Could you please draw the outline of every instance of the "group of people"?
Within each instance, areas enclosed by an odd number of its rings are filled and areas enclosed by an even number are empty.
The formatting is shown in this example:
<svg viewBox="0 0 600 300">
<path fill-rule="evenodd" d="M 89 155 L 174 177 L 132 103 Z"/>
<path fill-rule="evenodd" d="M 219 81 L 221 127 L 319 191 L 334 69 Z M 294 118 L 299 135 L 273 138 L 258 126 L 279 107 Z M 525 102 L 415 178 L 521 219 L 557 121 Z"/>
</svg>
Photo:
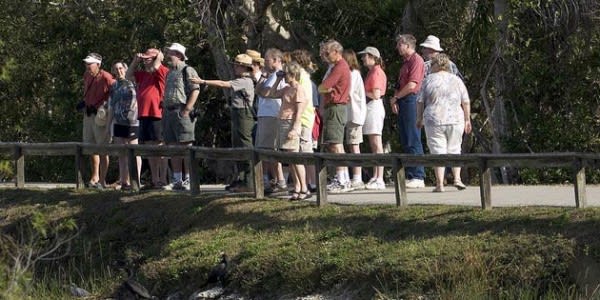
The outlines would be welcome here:
<svg viewBox="0 0 600 300">
<path fill-rule="evenodd" d="M 139 142 L 144 144 L 191 145 L 195 140 L 194 129 L 196 120 L 190 116 L 199 94 L 200 86 L 188 79 L 198 77 L 194 68 L 186 64 L 186 48 L 178 43 L 173 43 L 164 54 L 160 50 L 152 48 L 143 53 L 137 53 L 129 65 L 121 61 L 114 63 L 111 68 L 112 74 L 101 69 L 102 58 L 98 53 L 91 53 L 83 60 L 86 66 L 84 77 L 84 93 L 83 142 L 97 144 L 109 143 L 112 139 L 117 144 L 135 144 Z M 170 157 L 171 181 L 167 181 L 168 167 L 168 158 L 150 156 L 148 160 L 152 178 L 147 187 L 164 189 L 189 190 L 189 160 L 183 157 Z M 93 155 L 91 159 L 91 177 L 87 186 L 100 189 L 107 187 L 106 176 L 110 158 L 106 155 Z M 120 156 L 119 161 L 119 179 L 115 186 L 124 190 L 132 188 L 129 176 L 129 164 L 127 156 Z M 141 158 L 136 158 L 138 177 L 141 169 Z M 166 59 L 166 66 L 162 63 Z"/>
<path fill-rule="evenodd" d="M 359 52 L 344 48 L 338 41 L 330 40 L 320 44 L 320 58 L 327 66 L 327 71 L 318 85 L 312 77 L 316 66 L 309 51 L 303 48 L 285 53 L 275 48 L 267 49 L 264 54 L 250 49 L 235 56 L 232 62 L 235 78 L 228 80 L 212 80 L 203 78 L 190 66 L 186 65 L 185 47 L 176 42 L 166 49 L 166 55 L 156 48 L 136 55 L 129 66 L 120 61 L 112 65 L 112 75 L 100 68 L 102 57 L 92 52 L 85 58 L 84 91 L 85 110 L 83 140 L 89 143 L 107 143 L 112 136 L 115 143 L 128 144 L 142 143 L 176 145 L 191 145 L 194 141 L 195 118 L 191 116 L 201 85 L 224 89 L 230 100 L 231 124 L 231 146 L 294 152 L 314 152 L 319 144 L 330 153 L 360 153 L 360 145 L 366 135 L 372 153 L 383 153 L 382 134 L 385 116 L 384 98 L 387 88 L 387 79 L 381 54 L 377 48 L 370 46 Z M 396 37 L 396 49 L 404 61 L 388 104 L 397 117 L 400 144 L 405 153 L 422 154 L 421 129 L 425 127 L 429 149 L 434 154 L 457 154 L 461 153 L 462 135 L 471 131 L 469 97 L 461 76 L 456 67 L 443 52 L 438 37 L 430 36 L 420 45 L 426 61 L 416 51 L 416 40 L 412 35 L 402 34 Z M 180 157 L 170 157 L 171 178 L 167 178 L 168 158 L 148 157 L 152 179 L 148 186 L 155 188 L 189 190 L 189 162 Z M 384 168 L 376 165 L 372 171 L 370 180 L 363 182 L 361 167 L 337 167 L 335 176 L 326 189 L 333 194 L 360 189 L 385 189 Z M 314 165 L 291 164 L 289 168 L 294 187 L 289 190 L 291 201 L 309 198 L 316 185 Z M 266 193 L 288 191 L 281 162 L 265 162 L 263 175 Z M 98 188 L 106 187 L 107 156 L 92 156 L 92 173 L 89 185 Z M 248 164 L 238 163 L 237 179 L 226 188 L 233 192 L 252 191 L 254 185 Z M 407 188 L 424 188 L 424 167 L 406 167 Z M 120 178 L 118 184 L 123 190 L 130 187 L 127 157 L 119 157 Z M 444 191 L 444 167 L 436 167 L 436 192 Z M 454 186 L 460 190 L 466 188 L 460 179 L 460 168 L 453 168 Z M 359 58 L 368 71 L 364 79 L 360 71 Z M 108 116 L 104 122 L 97 121 L 104 107 Z"/>
</svg>

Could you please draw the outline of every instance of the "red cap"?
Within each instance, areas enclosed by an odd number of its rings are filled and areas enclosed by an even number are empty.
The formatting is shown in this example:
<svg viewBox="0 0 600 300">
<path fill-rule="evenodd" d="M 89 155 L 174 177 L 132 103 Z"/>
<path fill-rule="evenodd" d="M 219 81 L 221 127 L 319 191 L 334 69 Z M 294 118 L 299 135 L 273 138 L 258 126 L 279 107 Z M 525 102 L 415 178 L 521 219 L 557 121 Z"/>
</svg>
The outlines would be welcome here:
<svg viewBox="0 0 600 300">
<path fill-rule="evenodd" d="M 141 55 L 141 57 L 145 59 L 148 58 L 154 58 L 159 54 L 159 50 L 154 48 L 149 48 L 146 52 Z"/>
</svg>

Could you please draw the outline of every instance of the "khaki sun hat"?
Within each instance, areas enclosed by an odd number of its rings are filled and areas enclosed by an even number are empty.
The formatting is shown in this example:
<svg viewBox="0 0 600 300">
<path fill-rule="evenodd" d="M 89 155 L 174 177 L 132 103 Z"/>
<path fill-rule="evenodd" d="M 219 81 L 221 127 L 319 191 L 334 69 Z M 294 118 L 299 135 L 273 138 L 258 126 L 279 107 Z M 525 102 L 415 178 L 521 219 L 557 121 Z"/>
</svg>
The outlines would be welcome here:
<svg viewBox="0 0 600 300">
<path fill-rule="evenodd" d="M 247 54 L 238 54 L 235 58 L 232 64 L 236 64 L 248 67 L 252 67 L 252 57 Z"/>
<path fill-rule="evenodd" d="M 257 62 L 258 63 L 262 66 L 264 66 L 264 58 L 262 58 L 260 53 L 258 51 L 250 49 L 248 49 L 247 51 L 246 49 L 246 54 L 250 56 L 251 57 L 253 62 Z"/>
</svg>

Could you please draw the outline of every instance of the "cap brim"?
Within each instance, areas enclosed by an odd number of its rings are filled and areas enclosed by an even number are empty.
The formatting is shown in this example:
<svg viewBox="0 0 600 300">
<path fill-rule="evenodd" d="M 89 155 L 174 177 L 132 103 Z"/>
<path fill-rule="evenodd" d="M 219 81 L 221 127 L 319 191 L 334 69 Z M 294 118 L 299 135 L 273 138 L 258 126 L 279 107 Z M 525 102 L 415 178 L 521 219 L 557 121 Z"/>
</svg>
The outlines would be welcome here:
<svg viewBox="0 0 600 300">
<path fill-rule="evenodd" d="M 87 64 L 91 64 L 94 63 L 101 64 L 101 61 L 95 58 L 89 57 L 86 58 L 82 60 Z"/>
</svg>

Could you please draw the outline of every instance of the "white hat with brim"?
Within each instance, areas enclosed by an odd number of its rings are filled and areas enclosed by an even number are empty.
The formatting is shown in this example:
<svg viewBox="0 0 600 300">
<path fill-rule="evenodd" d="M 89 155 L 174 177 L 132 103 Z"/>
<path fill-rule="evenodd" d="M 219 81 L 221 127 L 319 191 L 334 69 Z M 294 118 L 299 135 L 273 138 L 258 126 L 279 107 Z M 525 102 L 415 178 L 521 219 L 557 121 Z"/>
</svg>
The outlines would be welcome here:
<svg viewBox="0 0 600 300">
<path fill-rule="evenodd" d="M 170 47 L 166 48 L 169 50 L 178 52 L 182 54 L 184 59 L 184 60 L 188 60 L 187 56 L 185 55 L 186 49 L 187 48 L 178 43 L 173 43 Z"/>
<path fill-rule="evenodd" d="M 440 45 L 440 39 L 435 36 L 431 35 L 429 35 L 424 42 L 420 44 L 421 47 L 428 48 L 438 52 L 442 52 L 443 50 Z"/>
<path fill-rule="evenodd" d="M 97 58 L 97 57 L 92 55 L 88 55 L 87 57 L 82 60 L 87 64 L 91 64 L 94 63 L 101 64 L 101 59 Z"/>
<path fill-rule="evenodd" d="M 381 56 L 379 51 L 377 48 L 370 46 L 368 46 L 363 50 L 357 53 L 358 54 L 360 55 L 365 54 L 369 54 L 377 58 L 381 58 Z"/>
</svg>

